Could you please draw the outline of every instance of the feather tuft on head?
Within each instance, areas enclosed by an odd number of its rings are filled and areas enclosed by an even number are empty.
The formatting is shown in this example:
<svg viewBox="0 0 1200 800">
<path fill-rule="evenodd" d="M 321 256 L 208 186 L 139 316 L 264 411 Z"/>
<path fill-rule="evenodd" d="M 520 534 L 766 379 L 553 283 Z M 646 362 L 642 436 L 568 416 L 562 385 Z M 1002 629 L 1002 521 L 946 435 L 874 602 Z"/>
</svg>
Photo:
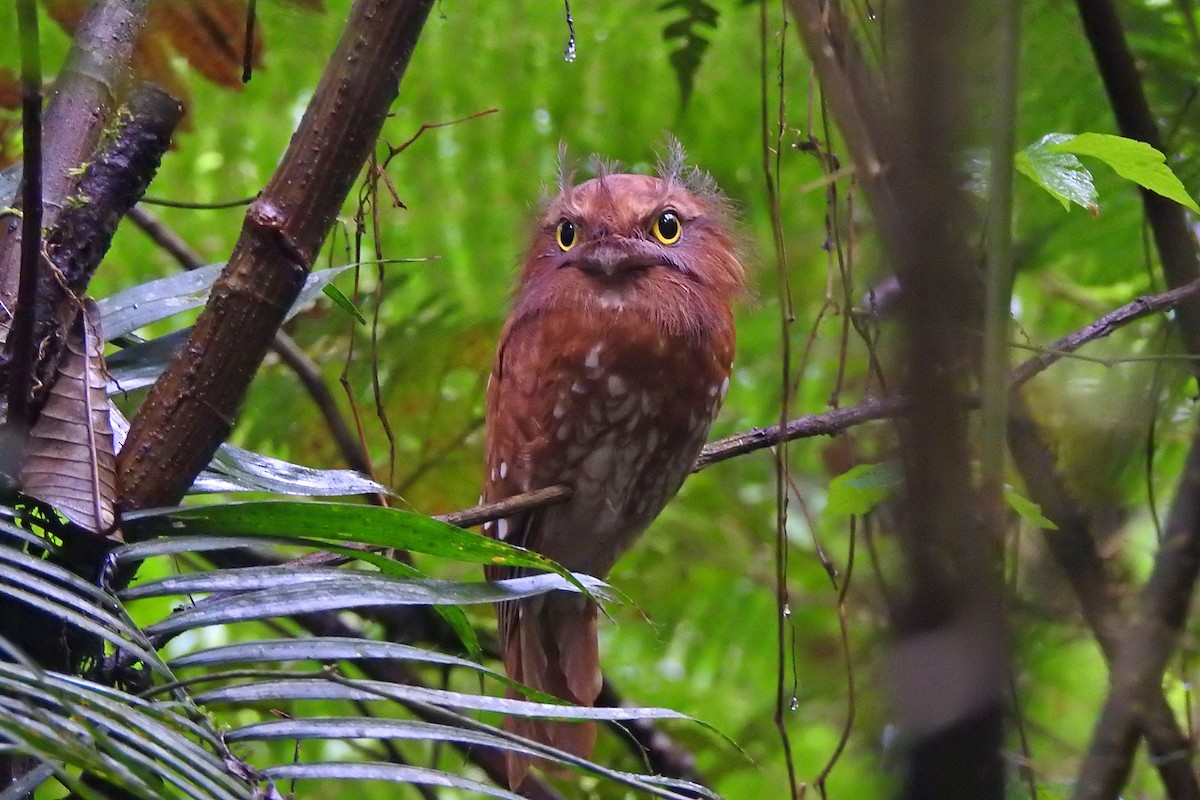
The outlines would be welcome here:
<svg viewBox="0 0 1200 800">
<path fill-rule="evenodd" d="M 576 169 L 574 163 L 569 160 L 567 145 L 565 141 L 560 141 L 558 148 L 558 154 L 556 174 L 557 189 L 559 194 L 565 194 L 574 186 Z"/>
<path fill-rule="evenodd" d="M 718 201 L 717 205 L 724 205 L 724 197 L 715 180 L 705 171 L 695 166 L 688 165 L 686 151 L 681 142 L 673 135 L 668 133 L 664 135 L 664 145 L 656 164 L 656 171 L 661 180 L 681 186 L 694 194 Z"/>
</svg>

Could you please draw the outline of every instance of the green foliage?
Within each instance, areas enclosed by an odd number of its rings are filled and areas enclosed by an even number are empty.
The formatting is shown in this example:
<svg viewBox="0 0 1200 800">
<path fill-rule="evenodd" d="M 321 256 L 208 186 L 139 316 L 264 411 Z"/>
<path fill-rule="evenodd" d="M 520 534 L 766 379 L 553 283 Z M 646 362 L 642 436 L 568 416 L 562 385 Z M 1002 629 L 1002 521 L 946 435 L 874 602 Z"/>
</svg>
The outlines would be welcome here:
<svg viewBox="0 0 1200 800">
<path fill-rule="evenodd" d="M 1025 522 L 1037 527 L 1053 530 L 1057 530 L 1058 526 L 1051 520 L 1045 517 L 1038 505 L 1011 486 L 1005 484 L 1004 491 L 1004 497 L 1007 505 L 1021 517 Z"/>
<path fill-rule="evenodd" d="M 903 476 L 898 464 L 890 461 L 878 464 L 859 465 L 836 477 L 829 484 L 825 510 L 829 515 L 858 515 L 867 514 L 902 484 Z"/>
<path fill-rule="evenodd" d="M 1200 208 L 1167 164 L 1163 154 L 1146 143 L 1108 134 L 1090 133 L 1075 135 L 1050 133 L 1017 154 L 1015 164 L 1018 170 L 1033 180 L 1068 208 L 1072 202 L 1082 206 L 1094 215 L 1098 214 L 1097 195 L 1091 174 L 1075 156 L 1080 155 L 1096 158 L 1109 166 L 1119 175 L 1144 188 L 1169 198 L 1198 213 Z"/>
<path fill-rule="evenodd" d="M 1098 213 L 1098 198 L 1091 174 L 1074 155 L 1053 150 L 1051 145 L 1073 138 L 1066 134 L 1049 133 L 1037 142 L 1018 152 L 1014 162 L 1016 169 L 1034 181 L 1062 203 L 1064 209 L 1069 209 L 1072 201 L 1094 214 Z"/>
<path fill-rule="evenodd" d="M 0 663 L 0 729 L 10 753 L 36 757 L 46 764 L 26 774 L 22 785 L 32 789 L 51 778 L 86 797 L 102 795 L 106 783 L 136 798 L 280 798 L 273 780 L 379 780 L 401 784 L 454 786 L 498 797 L 519 796 L 446 768 L 307 760 L 258 758 L 253 766 L 242 760 L 245 743 L 325 743 L 344 739 L 403 740 L 518 750 L 579 769 L 652 797 L 712 796 L 688 782 L 633 776 L 516 737 L 466 712 L 589 720 L 688 719 L 678 712 L 655 708 L 577 709 L 532 691 L 530 701 L 494 696 L 481 690 L 459 691 L 415 685 L 407 670 L 368 674 L 403 675 L 402 679 L 359 678 L 352 665 L 368 662 L 457 668 L 520 690 L 516 683 L 477 663 L 433 650 L 366 639 L 327 636 L 308 640 L 244 637 L 236 644 L 195 648 L 168 664 L 154 652 L 179 634 L 298 614 L 371 608 L 492 602 L 572 587 L 553 573 L 473 586 L 395 576 L 391 570 L 305 569 L 289 565 L 176 574 L 136 584 L 118 597 L 75 576 L 65 567 L 10 546 L 13 538 L 57 556 L 58 548 L 19 528 L 0 521 L 0 560 L 6 564 L 0 599 L 20 602 L 18 614 L 39 610 L 111 643 L 111 661 L 84 678 L 58 674 L 30 664 L 21 650 L 0 636 L 5 658 Z M 204 536 L 173 536 L 115 549 L 112 562 L 136 564 L 148 558 L 235 548 L 245 540 L 215 535 L 211 516 Z M 136 624 L 125 610 L 161 595 L 194 599 L 155 624 Z M 178 530 L 179 519 L 151 513 L 136 520 L 143 532 Z M 287 534 L 293 522 L 282 515 L 271 539 L 303 545 L 305 538 Z M 285 722 L 253 711 L 262 702 L 291 707 Z M 323 700 L 328 712 L 311 719 L 300 701 Z M 343 549 L 347 556 L 379 567 L 380 556 Z M 396 704 L 436 722 L 394 717 Z M 365 707 L 382 702 L 394 713 L 376 717 Z M 313 508 L 310 518 L 337 513 Z M 112 688 L 111 670 L 124 675 Z M 599 595 L 599 581 L 583 578 Z M 449 548 L 461 556 L 471 545 Z"/>
<path fill-rule="evenodd" d="M 530 218 L 553 180 L 559 142 L 579 161 L 594 152 L 646 170 L 669 129 L 740 207 L 752 296 L 738 310 L 737 371 L 714 438 L 780 419 L 780 330 L 786 328 L 796 362 L 789 414 L 816 413 L 874 392 L 866 345 L 847 323 L 849 312 L 885 272 L 868 209 L 847 173 L 835 181 L 837 207 L 830 206 L 821 162 L 803 145 L 810 133 L 848 164 L 835 130 L 829 138 L 793 26 L 781 29 L 778 7 L 768 4 L 771 109 L 779 44 L 783 44 L 785 127 L 779 184 L 793 321 L 783 326 L 761 163 L 758 10 L 739 3 L 574 3 L 580 58 L 564 62 L 561 4 L 439 3 L 420 42 L 383 138 L 403 142 L 421 127 L 496 107 L 500 113 L 425 133 L 387 168 L 404 208 L 385 198 L 359 240 L 353 197 L 323 255 L 322 266 L 355 265 L 289 323 L 289 331 L 317 363 L 342 408 L 362 425 L 377 480 L 422 514 L 471 506 L 479 495 L 483 388 Z M 1035 182 L 1016 187 L 1014 341 L 1037 347 L 1154 287 L 1136 185 L 1185 203 L 1200 173 L 1200 104 L 1193 102 L 1196 51 L 1181 4 L 1131 2 L 1122 6 L 1157 115 L 1168 122 L 1170 161 L 1115 137 L 1107 101 L 1074 14 L 1046 1 L 1024 7 L 1021 97 L 1018 168 Z M 776 490 L 772 457 L 764 453 L 725 462 L 695 476 L 609 579 L 637 604 L 608 607 L 615 624 L 601 620 L 604 668 L 629 702 L 702 718 L 731 735 L 750 760 L 699 726 L 676 722 L 667 728 L 721 795 L 732 798 L 782 797 L 787 771 L 773 720 L 778 673 L 773 548 Z M 891 427 L 880 423 L 789 446 L 788 589 L 784 717 L 800 779 L 811 781 L 832 757 L 849 710 L 847 679 L 858 685 L 851 736 L 826 784 L 831 799 L 886 796 L 892 781 L 880 743 L 890 722 L 887 696 L 879 690 L 894 543 L 877 529 L 850 546 L 848 515 L 883 517 L 878 505 L 896 484 Z M 1161 320 L 1146 320 L 1086 349 L 1050 370 L 1026 389 L 1036 418 L 1091 514 L 1123 523 L 1107 552 L 1115 574 L 1138 577 L 1156 546 L 1150 494 L 1160 515 L 1174 488 L 1193 416 L 1186 364 L 1123 358 L 1172 359 L 1178 353 Z M 272 172 L 345 18 L 348 0 L 330 0 L 323 16 L 281 2 L 257 5 L 267 44 L 263 67 L 238 95 L 190 80 L 189 130 L 180 134 L 150 193 L 204 203 L 254 195 Z M 331 603 L 353 588 L 375 603 L 406 580 L 423 591 L 463 591 L 488 553 L 419 516 L 302 506 L 256 504 L 177 517 L 196 533 L 146 563 L 134 591 L 186 569 L 219 530 L 287 556 L 318 546 L 355 560 L 317 596 Z M 1035 540 L 1021 540 L 1013 686 L 1041 787 L 1068 786 L 1108 682 L 1100 652 L 1080 631 L 1077 610 Z M 237 734 L 236 755 L 273 769 L 285 788 L 300 740 L 304 764 L 330 775 L 336 760 L 374 765 L 379 750 L 348 733 L 375 730 L 423 767 L 481 783 L 474 770 L 404 715 L 371 721 L 346 700 L 212 706 L 192 724 Z M 319 413 L 293 375 L 272 357 L 263 369 L 238 420 L 232 462 L 220 487 L 276 491 L 301 479 L 282 464 L 305 464 L 309 483 L 335 482 L 327 471 L 345 465 Z M 282 619 L 189 629 L 166 646 L 169 668 L 188 678 L 247 667 L 223 647 L 260 645 L 266 671 L 245 683 L 279 683 L 301 667 L 316 676 L 335 659 L 347 680 L 367 681 L 360 665 L 375 658 L 362 642 L 334 651 L 315 641 L 306 660 L 272 647 L 296 628 Z M 81 614 L 79 600 L 53 596 L 27 560 L 17 569 L 16 587 L 56 614 L 106 631 L 112 647 L 134 653 L 136 631 L 169 618 L 184 595 L 129 599 L 132 625 L 97 597 L 86 602 L 108 614 Z M 104 296 L 178 273 L 174 261 L 127 224 L 102 268 L 94 294 Z M 227 258 L 241 226 L 242 210 L 153 209 L 209 263 Z M 449 653 L 422 646 L 410 666 L 449 692 L 504 694 L 493 663 L 469 666 L 451 635 Z M 162 351 L 136 350 L 112 368 L 130 410 L 140 398 L 132 368 L 152 376 L 172 349 L 163 337 L 189 322 L 183 314 L 135 330 Z M 466 559 L 419 556 L 419 569 L 335 543 L 356 538 L 383 545 L 414 541 Z M 440 606 L 460 637 L 483 631 L 476 648 L 486 651 L 495 618 L 485 606 Z M 628 796 L 626 785 L 584 777 L 567 783 L 566 796 L 608 800 Z M 644 768 L 617 736 L 602 735 L 596 761 L 627 772 Z M 886 26 L 865 16 L 858 21 L 873 61 L 892 72 Z M 345 797 L 340 779 L 299 783 L 305 797 Z M 286 579 L 226 572 L 211 579 L 259 581 L 261 602 Z M 351 790 L 367 799 L 396 796 L 396 784 L 363 782 Z M 1138 764 L 1131 793 L 1159 794 L 1151 768 Z M 1010 492 L 1009 503 L 1032 526 L 1046 526 L 1040 511 Z M 46 25 L 47 65 L 60 58 L 67 40 Z M 831 586 L 824 559 L 851 582 L 844 599 Z M 89 757 L 82 747 L 54 752 L 41 740 L 30 744 L 66 761 Z M 894 345 L 892 324 L 878 329 L 880 358 Z M 484 712 L 485 736 L 501 737 L 494 712 Z M 838 610 L 846 614 L 849 659 L 842 649 Z M 0 30 L 13 30 L 11 6 L 0 6 Z M 278 459 L 252 469 L 246 451 Z M 340 308 L 339 292 L 372 328 Z M 370 766 L 388 781 L 415 778 Z M 1073 203 L 1103 214 L 1062 214 Z M 1194 683 L 1190 667 L 1179 667 L 1176 679 Z M 0 199 L 13 181 L 0 172 Z"/>
<path fill-rule="evenodd" d="M 687 107 L 693 91 L 697 74 L 710 41 L 701 34 L 702 27 L 714 28 L 718 26 L 719 12 L 713 5 L 702 0 L 668 0 L 659 6 L 660 11 L 669 12 L 682 11 L 684 15 L 668 24 L 663 30 L 663 41 L 669 44 L 674 40 L 679 40 L 669 55 L 680 89 L 680 104 Z"/>
</svg>

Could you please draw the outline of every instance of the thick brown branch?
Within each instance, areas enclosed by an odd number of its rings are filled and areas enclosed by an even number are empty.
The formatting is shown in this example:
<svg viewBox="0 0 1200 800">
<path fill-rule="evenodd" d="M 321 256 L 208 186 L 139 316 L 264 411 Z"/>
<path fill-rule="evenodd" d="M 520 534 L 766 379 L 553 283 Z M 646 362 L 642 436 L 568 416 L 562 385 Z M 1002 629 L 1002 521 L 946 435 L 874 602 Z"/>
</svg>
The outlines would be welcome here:
<svg viewBox="0 0 1200 800">
<path fill-rule="evenodd" d="M 975 15 L 982 5 L 952 0 L 924 0 L 899 6 L 902 52 L 895 81 L 894 120 L 885 120 L 870 132 L 883 151 L 884 183 L 894 204 L 876 207 L 876 198 L 869 195 L 888 259 L 905 293 L 901 314 L 905 336 L 897 369 L 912 407 L 896 424 L 905 481 L 897 529 L 905 563 L 906 593 L 894 617 L 889 676 L 897 723 L 911 734 L 901 798 L 951 797 L 1000 798 L 1005 796 L 1004 742 L 1007 654 L 1000 560 L 1002 533 L 977 515 L 978 496 L 972 484 L 968 412 L 960 398 L 978 370 L 976 351 L 962 338 L 961 329 L 982 330 L 983 298 L 966 232 L 978 227 L 960 193 L 959 161 L 965 141 L 967 55 L 981 44 Z M 953 697 L 943 690 L 955 685 Z"/>
<path fill-rule="evenodd" d="M 119 98 L 119 87 L 127 77 L 134 41 L 144 22 L 149 0 L 102 0 L 92 4 L 75 32 L 67 61 L 58 79 L 43 118 L 42 171 L 43 227 L 52 227 L 76 180 L 76 171 L 92 154 Z M 16 296 L 20 239 L 16 220 L 9 218 L 0 234 L 0 304 L 11 311 Z M 7 337 L 9 319 L 0 319 L 0 340 Z"/>
<path fill-rule="evenodd" d="M 372 468 L 365 449 L 349 428 L 332 393 L 325 384 L 318 367 L 285 331 L 278 330 L 270 348 L 277 354 L 282 362 L 292 370 L 305 388 L 325 420 L 331 434 L 348 466 L 367 475 L 372 474 Z M 138 205 L 129 212 L 129 218 L 161 248 L 171 255 L 184 269 L 193 270 L 205 265 L 203 260 L 186 242 L 154 215 Z"/>
<path fill-rule="evenodd" d="M 238 407 L 287 310 L 298 293 L 348 191 L 375 142 L 432 5 L 432 0 L 357 0 L 341 39 L 285 156 L 263 192 L 248 210 L 240 240 L 181 354 L 162 375 L 132 423 L 130 434 L 118 461 L 125 508 L 139 508 L 177 502 L 229 432 Z"/>
</svg>

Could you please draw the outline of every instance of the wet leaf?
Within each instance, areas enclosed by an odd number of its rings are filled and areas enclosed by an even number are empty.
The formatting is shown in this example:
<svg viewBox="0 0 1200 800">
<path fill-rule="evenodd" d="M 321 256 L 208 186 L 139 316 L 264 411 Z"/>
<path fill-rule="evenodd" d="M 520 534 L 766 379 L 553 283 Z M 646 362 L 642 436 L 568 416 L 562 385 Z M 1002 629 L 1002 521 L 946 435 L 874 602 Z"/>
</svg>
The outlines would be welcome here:
<svg viewBox="0 0 1200 800">
<path fill-rule="evenodd" d="M 1068 152 L 1058 152 L 1049 148 L 1072 138 L 1069 134 L 1049 133 L 1016 154 L 1014 164 L 1017 170 L 1028 177 L 1058 200 L 1068 211 L 1071 203 L 1076 203 L 1095 215 L 1098 211 L 1098 196 L 1091 174 L 1075 156 Z"/>
<path fill-rule="evenodd" d="M 166 635 L 201 627 L 315 612 L 404 605 L 456 605 L 493 603 L 524 598 L 548 592 L 574 589 L 573 585 L 557 575 L 543 574 L 491 582 L 468 583 L 423 579 L 401 578 L 351 569 L 276 567 L 226 569 L 176 576 L 136 586 L 121 593 L 123 600 L 211 592 L 237 592 L 184 609 L 146 629 L 154 635 Z M 592 596 L 610 600 L 603 583 L 587 576 L 576 576 L 576 581 L 586 586 Z"/>
<path fill-rule="evenodd" d="M 210 492 L 249 491 L 308 496 L 341 496 L 367 494 L 389 494 L 387 487 L 353 470 L 335 469 L 316 469 L 265 456 L 225 443 L 218 450 L 208 468 L 193 485 L 191 492 Z"/>
<path fill-rule="evenodd" d="M 1059 153 L 1069 153 L 1097 158 L 1105 163 L 1121 176 L 1147 189 L 1177 202 L 1196 213 L 1200 213 L 1200 207 L 1168 165 L 1162 152 L 1143 142 L 1115 135 L 1095 133 L 1084 133 L 1047 145 L 1048 150 Z"/>
<path fill-rule="evenodd" d="M 411 551 L 470 563 L 529 568 L 553 572 L 574 583 L 571 574 L 549 559 L 534 552 L 464 530 L 422 515 L 393 508 L 333 503 L 312 503 L 285 501 L 260 501 L 154 511 L 132 516 L 127 520 L 127 529 L 139 533 L 134 538 L 147 538 L 161 533 L 170 535 L 293 536 L 314 540 L 349 542 Z"/>
</svg>

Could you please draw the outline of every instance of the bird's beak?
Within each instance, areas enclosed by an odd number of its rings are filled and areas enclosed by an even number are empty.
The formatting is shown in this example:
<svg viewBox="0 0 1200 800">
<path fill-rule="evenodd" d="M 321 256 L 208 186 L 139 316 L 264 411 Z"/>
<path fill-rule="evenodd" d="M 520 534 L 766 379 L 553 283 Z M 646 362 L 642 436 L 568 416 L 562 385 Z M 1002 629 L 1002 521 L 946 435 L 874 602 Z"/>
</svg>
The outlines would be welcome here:
<svg viewBox="0 0 1200 800">
<path fill-rule="evenodd" d="M 660 261 L 653 254 L 640 252 L 640 242 L 622 238 L 611 238 L 596 242 L 580 255 L 574 264 L 585 271 L 609 277 L 613 277 L 623 272 L 651 267 Z"/>
</svg>

